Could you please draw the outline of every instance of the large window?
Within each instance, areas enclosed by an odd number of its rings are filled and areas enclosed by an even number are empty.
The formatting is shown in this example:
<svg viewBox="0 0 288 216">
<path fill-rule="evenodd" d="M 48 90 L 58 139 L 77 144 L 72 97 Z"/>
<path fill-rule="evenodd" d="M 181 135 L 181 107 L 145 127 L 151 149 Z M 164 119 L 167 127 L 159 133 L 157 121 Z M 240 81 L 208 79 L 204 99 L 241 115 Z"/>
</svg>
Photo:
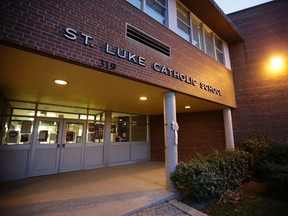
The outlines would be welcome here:
<svg viewBox="0 0 288 216">
<path fill-rule="evenodd" d="M 6 115 L 6 120 L 4 126 L 2 141 L 1 140 L 0 145 L 31 144 L 32 138 L 33 126 L 36 118 L 41 117 L 49 118 L 68 119 L 73 119 L 86 120 L 88 125 L 87 130 L 87 142 L 94 143 L 99 142 L 103 142 L 103 137 L 105 121 L 105 116 L 103 111 L 83 108 L 62 106 L 46 104 L 38 104 L 34 103 L 13 101 L 9 101 L 9 103 Z M 46 131 L 49 132 L 49 136 L 47 140 L 43 141 L 44 144 L 45 142 L 52 143 L 57 143 L 56 136 L 53 135 L 58 133 L 58 127 L 57 123 L 50 125 L 47 123 L 51 120 L 47 120 L 47 122 L 42 121 L 40 122 L 44 124 L 39 127 L 46 127 L 40 135 L 45 135 Z"/>
<path fill-rule="evenodd" d="M 177 33 L 183 38 L 191 43 L 196 47 L 200 49 L 216 60 L 225 65 L 223 47 L 223 42 L 218 36 L 202 23 L 185 7 L 179 2 L 177 2 Z"/>
<path fill-rule="evenodd" d="M 111 135 L 111 142 L 116 142 L 137 141 L 147 141 L 147 131 L 148 125 L 147 120 L 147 116 L 139 115 L 133 115 L 122 113 L 112 113 Z"/>
<path fill-rule="evenodd" d="M 56 105 L 9 101 L 9 106 L 6 113 L 6 118 L 3 132 L 3 136 L 0 145 L 31 144 L 32 140 L 33 126 L 35 121 L 38 117 L 46 119 L 39 121 L 39 130 L 37 134 L 39 138 L 40 144 L 58 144 L 58 133 L 61 133 L 59 123 L 62 119 L 69 119 L 69 122 L 66 120 L 66 143 L 74 143 L 83 142 L 82 138 L 85 124 L 87 125 L 86 134 L 86 143 L 92 144 L 103 143 L 104 141 L 105 126 L 106 120 L 104 111 L 84 108 L 60 106 Z M 111 142 L 123 142 L 130 141 L 134 142 L 139 141 L 148 141 L 148 119 L 146 115 L 140 115 L 112 112 L 111 129 Z M 82 120 L 79 124 L 74 122 L 73 119 Z"/>
<path fill-rule="evenodd" d="M 140 9 L 159 22 L 165 25 L 167 24 L 166 19 L 167 21 L 166 16 L 167 11 L 166 9 L 167 7 L 166 0 L 128 0 L 128 2 L 132 4 L 136 7 Z"/>
</svg>

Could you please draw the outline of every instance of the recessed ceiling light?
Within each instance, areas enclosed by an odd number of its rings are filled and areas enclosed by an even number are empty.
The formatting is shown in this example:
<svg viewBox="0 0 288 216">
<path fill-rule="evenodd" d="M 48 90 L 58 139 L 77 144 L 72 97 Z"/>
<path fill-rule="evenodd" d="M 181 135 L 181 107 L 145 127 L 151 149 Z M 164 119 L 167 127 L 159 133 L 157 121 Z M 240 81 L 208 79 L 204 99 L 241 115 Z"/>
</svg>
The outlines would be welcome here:
<svg viewBox="0 0 288 216">
<path fill-rule="evenodd" d="M 55 83 L 61 85 L 67 85 L 67 81 L 63 80 L 54 80 Z"/>
<path fill-rule="evenodd" d="M 188 105 L 189 106 L 185 106 L 185 109 L 190 109 L 192 107 Z"/>
<path fill-rule="evenodd" d="M 140 100 L 144 101 L 148 99 L 147 97 L 143 96 L 139 98 Z"/>
</svg>

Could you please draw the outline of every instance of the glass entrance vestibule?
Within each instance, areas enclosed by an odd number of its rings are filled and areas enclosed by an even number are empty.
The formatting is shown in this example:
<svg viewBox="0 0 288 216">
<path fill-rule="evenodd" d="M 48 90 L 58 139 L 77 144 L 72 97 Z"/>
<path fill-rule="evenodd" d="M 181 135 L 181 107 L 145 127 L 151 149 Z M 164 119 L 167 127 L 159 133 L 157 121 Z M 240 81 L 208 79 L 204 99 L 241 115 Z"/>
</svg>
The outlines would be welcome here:
<svg viewBox="0 0 288 216">
<path fill-rule="evenodd" d="M 0 181 L 10 180 L 32 176 L 38 176 L 86 169 L 90 169 L 107 166 L 112 166 L 149 160 L 149 144 L 148 129 L 149 125 L 148 116 L 82 108 L 14 101 L 9 101 L 6 107 L 5 121 L 1 123 L 2 131 L 1 135 L 0 156 Z"/>
</svg>

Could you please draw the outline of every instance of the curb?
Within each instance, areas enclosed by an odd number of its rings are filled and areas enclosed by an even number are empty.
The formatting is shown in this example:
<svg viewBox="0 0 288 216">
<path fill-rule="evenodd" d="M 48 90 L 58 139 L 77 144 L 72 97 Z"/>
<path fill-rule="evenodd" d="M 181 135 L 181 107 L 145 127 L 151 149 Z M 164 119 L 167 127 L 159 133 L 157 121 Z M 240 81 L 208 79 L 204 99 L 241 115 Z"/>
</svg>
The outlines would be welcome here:
<svg viewBox="0 0 288 216">
<path fill-rule="evenodd" d="M 191 207 L 183 203 L 178 201 L 175 199 L 171 200 L 170 199 L 169 203 L 177 208 L 183 212 L 189 215 L 194 216 L 208 216 L 208 215 L 203 213 L 198 210 Z"/>
<path fill-rule="evenodd" d="M 174 194 L 169 195 L 165 197 L 159 199 L 150 203 L 148 203 L 148 204 L 138 208 L 136 208 L 124 214 L 121 215 L 124 216 L 129 216 L 133 214 L 139 212 L 137 211 L 141 211 L 147 208 L 149 208 L 163 203 L 173 200 L 177 201 L 175 199 L 179 197 L 179 194 L 178 193 L 174 193 Z"/>
</svg>

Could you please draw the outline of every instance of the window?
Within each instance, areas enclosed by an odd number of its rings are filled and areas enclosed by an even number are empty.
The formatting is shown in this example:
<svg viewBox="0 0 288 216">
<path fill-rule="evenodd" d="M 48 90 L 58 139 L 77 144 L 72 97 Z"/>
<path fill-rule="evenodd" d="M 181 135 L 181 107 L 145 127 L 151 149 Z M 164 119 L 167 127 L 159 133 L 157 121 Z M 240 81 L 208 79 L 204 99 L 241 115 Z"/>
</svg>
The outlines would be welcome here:
<svg viewBox="0 0 288 216">
<path fill-rule="evenodd" d="M 188 11 L 178 3 L 177 4 L 177 33 L 186 40 L 190 42 L 191 31 L 190 26 L 190 15 L 189 11 Z"/>
<path fill-rule="evenodd" d="M 137 141 L 146 141 L 147 139 L 148 129 L 147 116 L 139 115 L 133 115 L 122 113 L 112 113 L 111 134 L 111 142 L 116 142 Z"/>
<path fill-rule="evenodd" d="M 60 125 L 59 121 L 47 120 L 40 120 L 39 123 L 37 135 L 37 140 L 39 144 L 57 144 L 59 141 Z"/>
<path fill-rule="evenodd" d="M 223 41 L 219 38 L 216 36 L 215 37 L 215 42 L 216 56 L 216 60 L 222 63 L 222 64 L 226 64 L 225 63 L 223 48 Z"/>
<path fill-rule="evenodd" d="M 130 116 L 129 114 L 117 113 L 112 113 L 111 133 L 111 142 L 123 142 L 130 141 L 130 136 L 129 138 L 130 132 L 129 124 L 130 126 Z"/>
<path fill-rule="evenodd" d="M 209 32 L 209 31 L 205 29 L 204 31 L 205 35 L 205 52 L 210 56 L 213 58 L 214 58 L 214 52 L 213 37 L 212 32 Z"/>
<path fill-rule="evenodd" d="M 194 19 L 192 19 L 192 37 L 193 39 L 192 44 L 197 47 L 197 48 L 202 49 L 201 42 L 202 44 L 201 35 L 202 35 L 201 30 L 201 24 L 197 21 Z"/>
<path fill-rule="evenodd" d="M 88 143 L 103 143 L 104 141 L 104 136 L 105 118 L 105 113 L 94 110 L 89 110 L 89 114 L 93 114 L 95 115 L 92 115 L 94 117 L 94 121 L 88 121 L 87 126 L 87 139 L 86 139 Z M 89 120 L 92 119 L 91 117 Z"/>
<path fill-rule="evenodd" d="M 177 2 L 177 32 L 181 37 L 190 42 L 196 47 L 200 49 L 219 62 L 225 64 L 224 54 L 223 49 L 223 41 L 217 36 L 197 18 L 187 9 L 179 2 Z"/>
<path fill-rule="evenodd" d="M 4 136 L 3 139 L 3 144 L 11 145 L 20 144 L 30 144 L 31 142 L 34 118 L 25 117 L 21 117 L 19 116 L 10 119 L 8 118 L 6 119 Z"/>
<path fill-rule="evenodd" d="M 128 2 L 132 4 L 136 7 L 140 9 L 159 22 L 165 25 L 166 25 L 166 8 L 167 8 L 166 4 L 166 0 L 128 0 Z"/>
</svg>

